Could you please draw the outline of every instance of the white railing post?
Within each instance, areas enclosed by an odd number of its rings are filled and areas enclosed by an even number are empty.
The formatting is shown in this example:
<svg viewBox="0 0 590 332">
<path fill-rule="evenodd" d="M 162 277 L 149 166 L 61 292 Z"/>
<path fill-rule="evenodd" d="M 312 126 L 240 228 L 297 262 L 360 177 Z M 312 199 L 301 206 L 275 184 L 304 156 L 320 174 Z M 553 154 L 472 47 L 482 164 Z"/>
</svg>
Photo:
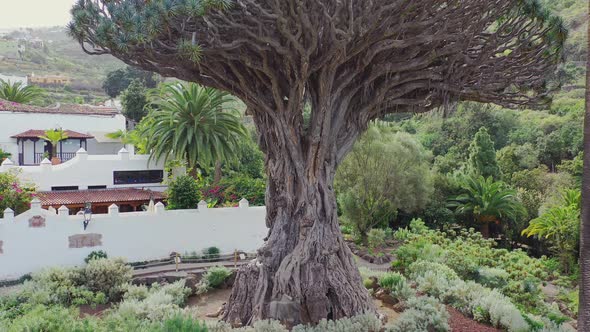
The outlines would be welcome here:
<svg viewBox="0 0 590 332">
<path fill-rule="evenodd" d="M 42 208 L 41 206 L 41 202 L 38 198 L 34 198 L 31 202 L 31 206 L 30 211 L 33 211 L 31 212 L 36 213 L 41 212 Z"/>
<path fill-rule="evenodd" d="M 164 204 L 161 202 L 157 202 L 159 203 L 155 204 L 155 211 L 153 211 L 157 214 L 162 214 L 164 213 L 166 209 Z"/>
<path fill-rule="evenodd" d="M 248 208 L 249 206 L 249 201 L 244 198 L 243 199 L 239 201 L 239 207 L 242 208 Z"/>
<path fill-rule="evenodd" d="M 76 152 L 76 156 L 80 161 L 84 161 L 88 159 L 88 155 L 87 151 L 83 148 L 81 148 Z"/>
<path fill-rule="evenodd" d="M 15 218 L 15 214 L 13 210 L 9 208 L 8 208 L 4 210 L 4 222 L 8 223 L 9 222 L 13 222 Z"/>
<path fill-rule="evenodd" d="M 7 171 L 13 167 L 15 166 L 13 162 L 8 158 L 2 162 L 0 166 L 0 172 Z"/>
<path fill-rule="evenodd" d="M 108 214 L 111 216 L 118 216 L 119 214 L 119 207 L 115 204 L 113 204 L 109 206 L 108 210 Z"/>
<path fill-rule="evenodd" d="M 125 148 L 121 148 L 121 149 L 118 153 L 119 158 L 124 161 L 128 161 L 129 159 L 129 153 Z"/>
<path fill-rule="evenodd" d="M 63 218 L 67 218 L 65 217 L 69 216 L 69 209 L 65 206 L 63 205 L 58 208 L 58 216 L 59 216 Z"/>
<path fill-rule="evenodd" d="M 52 164 L 50 160 L 46 158 L 45 158 L 41 161 L 40 165 L 41 169 L 43 172 L 47 172 L 51 171 Z"/>
<path fill-rule="evenodd" d="M 206 201 L 202 200 L 198 203 L 198 210 L 203 211 L 208 209 L 208 205 Z"/>
</svg>

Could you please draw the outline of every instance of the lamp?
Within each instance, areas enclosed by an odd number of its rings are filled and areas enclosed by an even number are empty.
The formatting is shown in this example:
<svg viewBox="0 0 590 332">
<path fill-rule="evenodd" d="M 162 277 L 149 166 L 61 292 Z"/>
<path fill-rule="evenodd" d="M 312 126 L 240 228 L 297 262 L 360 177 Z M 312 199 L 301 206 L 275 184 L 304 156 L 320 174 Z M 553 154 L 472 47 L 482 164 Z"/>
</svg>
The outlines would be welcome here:
<svg viewBox="0 0 590 332">
<path fill-rule="evenodd" d="M 92 212 L 91 207 L 92 207 L 90 202 L 86 202 L 85 205 L 85 207 L 83 215 L 84 218 L 83 225 L 84 230 L 86 230 L 88 225 L 90 221 L 92 216 Z"/>
</svg>

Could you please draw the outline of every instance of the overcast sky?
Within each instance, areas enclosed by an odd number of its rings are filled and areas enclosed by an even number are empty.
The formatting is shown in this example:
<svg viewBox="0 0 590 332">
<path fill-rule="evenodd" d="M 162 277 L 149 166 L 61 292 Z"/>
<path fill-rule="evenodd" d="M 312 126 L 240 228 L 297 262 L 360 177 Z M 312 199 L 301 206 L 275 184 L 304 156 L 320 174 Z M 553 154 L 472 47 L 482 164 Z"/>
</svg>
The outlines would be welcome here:
<svg viewBox="0 0 590 332">
<path fill-rule="evenodd" d="M 34 27 L 55 26 L 57 25 L 64 26 L 70 21 L 70 9 L 76 0 L 0 0 L 0 29 L 24 27 Z"/>
</svg>

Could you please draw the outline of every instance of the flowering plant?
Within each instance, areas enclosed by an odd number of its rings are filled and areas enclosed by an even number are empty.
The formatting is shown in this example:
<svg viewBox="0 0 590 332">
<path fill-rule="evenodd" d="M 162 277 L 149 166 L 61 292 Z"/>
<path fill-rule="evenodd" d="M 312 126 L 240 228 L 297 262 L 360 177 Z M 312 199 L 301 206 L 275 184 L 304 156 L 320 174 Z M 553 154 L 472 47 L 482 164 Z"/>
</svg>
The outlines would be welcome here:
<svg viewBox="0 0 590 332">
<path fill-rule="evenodd" d="M 4 211 L 5 209 L 10 208 L 17 214 L 24 212 L 30 208 L 30 202 L 35 196 L 34 187 L 21 184 L 18 178 L 17 173 L 13 172 L 6 172 L 4 173 L 0 173 L 0 216 L 3 217 Z"/>
</svg>

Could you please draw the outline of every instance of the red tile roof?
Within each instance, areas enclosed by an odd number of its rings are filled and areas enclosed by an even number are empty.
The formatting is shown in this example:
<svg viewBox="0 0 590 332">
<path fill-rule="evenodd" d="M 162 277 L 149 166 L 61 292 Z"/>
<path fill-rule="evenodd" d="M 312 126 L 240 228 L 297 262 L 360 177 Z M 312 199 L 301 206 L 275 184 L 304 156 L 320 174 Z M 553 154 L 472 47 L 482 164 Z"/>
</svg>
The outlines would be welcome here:
<svg viewBox="0 0 590 332">
<path fill-rule="evenodd" d="M 52 107 L 43 107 L 21 104 L 0 99 L 0 112 L 35 113 L 64 114 L 93 115 L 97 115 L 112 116 L 120 113 L 116 108 L 99 106 L 68 104 L 62 104 Z"/>
<path fill-rule="evenodd" d="M 13 138 L 38 138 L 42 136 L 45 136 L 45 130 L 35 130 L 31 129 L 19 134 L 11 136 Z M 77 139 L 89 139 L 94 138 L 94 136 L 81 133 L 69 130 L 65 130 L 63 131 L 67 134 L 68 138 Z"/>
<path fill-rule="evenodd" d="M 87 190 L 39 192 L 37 195 L 43 206 L 79 205 L 87 202 L 94 203 L 107 203 L 134 202 L 140 201 L 149 202 L 150 198 L 156 200 L 160 200 L 164 199 L 164 194 L 160 192 L 133 188 L 127 188 L 123 189 L 109 189 Z"/>
</svg>

